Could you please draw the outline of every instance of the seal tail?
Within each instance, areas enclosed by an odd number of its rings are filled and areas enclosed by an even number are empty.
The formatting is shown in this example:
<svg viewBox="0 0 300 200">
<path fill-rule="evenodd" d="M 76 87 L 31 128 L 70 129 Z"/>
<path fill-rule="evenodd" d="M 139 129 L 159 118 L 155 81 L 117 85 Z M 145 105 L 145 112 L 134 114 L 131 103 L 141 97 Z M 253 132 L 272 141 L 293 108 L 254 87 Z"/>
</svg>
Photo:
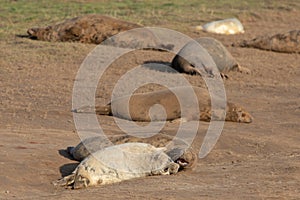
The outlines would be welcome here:
<svg viewBox="0 0 300 200">
<path fill-rule="evenodd" d="M 95 112 L 96 114 L 103 115 L 110 115 L 112 114 L 111 110 L 111 106 L 109 103 L 108 105 L 102 106 L 98 106 L 94 107 L 90 106 L 86 106 L 75 109 L 72 109 L 72 112 L 79 113 L 93 113 Z"/>
<path fill-rule="evenodd" d="M 103 115 L 112 115 L 111 106 L 109 103 L 108 105 L 104 106 L 96 106 L 95 109 L 96 114 Z"/>
</svg>

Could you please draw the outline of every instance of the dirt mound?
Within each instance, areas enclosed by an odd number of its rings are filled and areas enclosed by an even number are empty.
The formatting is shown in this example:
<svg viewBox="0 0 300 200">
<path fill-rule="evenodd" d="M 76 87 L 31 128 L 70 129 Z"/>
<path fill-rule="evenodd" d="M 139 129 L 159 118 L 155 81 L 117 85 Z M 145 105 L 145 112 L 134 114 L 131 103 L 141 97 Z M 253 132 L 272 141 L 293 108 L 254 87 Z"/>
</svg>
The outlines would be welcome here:
<svg viewBox="0 0 300 200">
<path fill-rule="evenodd" d="M 65 42 L 70 41 L 74 42 L 91 43 L 98 44 L 110 37 L 120 32 L 129 30 L 135 28 L 141 27 L 140 25 L 117 19 L 106 16 L 94 14 L 91 14 L 69 19 L 63 22 L 43 28 L 30 28 L 27 32 L 30 38 L 39 40 L 50 41 L 56 41 Z"/>
<path fill-rule="evenodd" d="M 245 40 L 238 44 L 233 46 L 247 47 L 250 48 L 256 48 L 264 50 L 287 53 L 300 53 L 300 30 L 295 30 L 285 33 L 280 33 L 270 36 L 260 36 L 248 41 L 246 40 Z"/>
</svg>

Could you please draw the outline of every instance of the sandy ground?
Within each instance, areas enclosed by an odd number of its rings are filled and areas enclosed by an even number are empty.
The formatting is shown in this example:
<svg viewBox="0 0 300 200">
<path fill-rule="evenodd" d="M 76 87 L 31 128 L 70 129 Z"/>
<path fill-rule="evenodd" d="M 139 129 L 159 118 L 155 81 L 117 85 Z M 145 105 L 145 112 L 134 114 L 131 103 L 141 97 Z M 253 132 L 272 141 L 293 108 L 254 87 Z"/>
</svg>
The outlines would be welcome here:
<svg viewBox="0 0 300 200">
<path fill-rule="evenodd" d="M 95 187 L 81 190 L 70 190 L 54 187 L 51 182 L 70 172 L 76 166 L 76 162 L 64 157 L 62 150 L 71 145 L 76 145 L 80 140 L 77 134 L 72 115 L 72 90 L 76 74 L 82 61 L 95 46 L 75 43 L 53 43 L 34 41 L 17 37 L 12 41 L 1 42 L 0 46 L 1 64 L 0 79 L 1 101 L 0 112 L 0 199 L 145 199 L 299 199 L 300 195 L 299 183 L 300 179 L 300 101 L 300 78 L 300 54 L 288 54 L 232 47 L 232 43 L 264 34 L 269 34 L 296 29 L 300 21 L 300 12 L 293 10 L 284 10 L 251 15 L 240 16 L 246 30 L 246 34 L 234 36 L 223 36 L 198 32 L 191 30 L 187 34 L 193 37 L 212 36 L 222 41 L 241 65 L 251 70 L 251 74 L 244 74 L 236 72 L 229 72 L 230 79 L 225 81 L 226 92 L 229 100 L 237 102 L 247 108 L 255 118 L 252 124 L 243 124 L 226 122 L 221 136 L 212 152 L 205 158 L 199 160 L 196 169 L 171 176 L 160 176 L 137 179 L 111 185 Z M 133 67 L 146 61 L 153 60 L 169 63 L 174 55 L 168 53 L 147 51 L 140 51 L 125 56 L 116 61 L 98 85 L 97 102 L 104 103 L 109 101 L 112 88 L 119 76 Z M 99 119 L 105 134 L 112 135 L 120 132 L 112 117 L 102 115 Z M 201 145 L 208 123 L 202 122 L 193 145 L 197 149 Z M 163 131 L 169 134 L 174 134 L 178 128 L 177 124 L 167 123 Z M 199 77 L 184 75 L 192 84 L 198 86 L 202 84 Z"/>
</svg>

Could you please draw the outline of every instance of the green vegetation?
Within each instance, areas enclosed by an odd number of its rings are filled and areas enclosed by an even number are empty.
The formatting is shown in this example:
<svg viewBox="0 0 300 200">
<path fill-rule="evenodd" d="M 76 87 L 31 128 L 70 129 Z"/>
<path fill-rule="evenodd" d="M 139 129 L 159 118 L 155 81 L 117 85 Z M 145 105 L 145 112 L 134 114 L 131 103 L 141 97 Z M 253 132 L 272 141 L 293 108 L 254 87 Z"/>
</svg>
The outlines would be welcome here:
<svg viewBox="0 0 300 200">
<path fill-rule="evenodd" d="M 237 0 L 172 0 L 143 0 L 120 0 L 116 1 L 102 0 L 62 0 L 0 0 L 0 37 L 9 37 L 16 34 L 26 34 L 27 29 L 34 26 L 46 26 L 61 21 L 66 18 L 71 18 L 80 15 L 92 13 L 99 13 L 127 20 L 149 26 L 161 26 L 183 30 L 187 27 L 193 25 L 198 25 L 203 22 L 216 19 L 236 16 L 242 12 L 247 12 L 256 11 L 260 9 L 291 9 L 299 6 L 298 0 L 291 0 L 287 1 L 277 0 L 249 0 L 245 1 Z M 186 23 L 186 27 L 181 25 Z"/>
</svg>

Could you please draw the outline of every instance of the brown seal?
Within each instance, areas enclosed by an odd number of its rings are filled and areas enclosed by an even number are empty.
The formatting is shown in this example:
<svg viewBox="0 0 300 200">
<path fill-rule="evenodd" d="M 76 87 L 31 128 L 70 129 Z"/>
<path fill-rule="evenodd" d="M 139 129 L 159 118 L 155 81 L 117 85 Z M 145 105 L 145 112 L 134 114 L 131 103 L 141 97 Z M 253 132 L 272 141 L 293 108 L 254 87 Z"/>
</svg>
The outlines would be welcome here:
<svg viewBox="0 0 300 200">
<path fill-rule="evenodd" d="M 115 99 L 105 106 L 96 106 L 95 111 L 97 114 L 104 115 L 113 115 L 120 118 L 135 121 L 155 121 L 174 120 L 182 118 L 185 120 L 195 120 L 210 121 L 211 119 L 216 120 L 224 120 L 228 121 L 248 123 L 252 122 L 252 116 L 242 107 L 236 104 L 228 102 L 226 108 L 218 108 L 212 112 L 211 107 L 211 99 L 207 89 L 196 87 L 192 87 L 197 98 L 196 99 L 197 102 L 193 102 L 194 98 L 187 98 L 190 94 L 187 87 L 179 87 L 172 90 L 175 92 L 174 94 L 171 90 L 167 89 L 146 93 L 140 93 Z M 191 106 L 186 105 L 187 108 L 184 113 L 181 113 L 181 106 L 175 94 L 176 93 L 187 100 L 192 102 L 186 102 L 187 104 L 191 104 Z M 81 113 L 92 112 L 91 107 L 87 106 L 73 110 L 74 112 Z M 198 105 L 194 103 L 198 103 L 200 113 L 195 112 L 193 105 Z M 223 101 L 219 96 L 215 96 L 217 102 Z M 158 104 L 164 108 L 164 112 L 160 109 L 156 109 Z M 226 110 L 226 118 L 224 119 L 223 111 Z M 127 104 L 130 108 L 128 113 Z M 150 110 L 151 115 L 148 114 Z"/>
<path fill-rule="evenodd" d="M 56 42 L 54 41 L 67 42 L 65 41 L 74 42 L 91 43 L 98 44 L 110 37 L 121 32 L 136 28 L 140 28 L 140 25 L 110 17 L 97 14 L 90 14 L 66 20 L 63 22 L 43 28 L 30 28 L 27 32 L 30 38 L 39 40 Z"/>
<path fill-rule="evenodd" d="M 274 35 L 268 36 L 260 36 L 248 41 L 245 40 L 238 44 L 234 44 L 233 46 L 247 47 L 250 48 L 259 48 L 257 49 L 272 51 L 286 53 L 300 53 L 300 30 L 295 30 L 284 33 L 279 33 Z"/>
<path fill-rule="evenodd" d="M 144 28 L 140 25 L 110 17 L 97 14 L 91 14 L 65 20 L 64 22 L 43 28 L 32 28 L 27 31 L 29 38 L 46 41 L 57 42 L 76 42 L 101 44 L 124 48 L 139 49 L 171 50 L 175 45 L 169 44 L 163 44 L 150 29 Z"/>
</svg>

